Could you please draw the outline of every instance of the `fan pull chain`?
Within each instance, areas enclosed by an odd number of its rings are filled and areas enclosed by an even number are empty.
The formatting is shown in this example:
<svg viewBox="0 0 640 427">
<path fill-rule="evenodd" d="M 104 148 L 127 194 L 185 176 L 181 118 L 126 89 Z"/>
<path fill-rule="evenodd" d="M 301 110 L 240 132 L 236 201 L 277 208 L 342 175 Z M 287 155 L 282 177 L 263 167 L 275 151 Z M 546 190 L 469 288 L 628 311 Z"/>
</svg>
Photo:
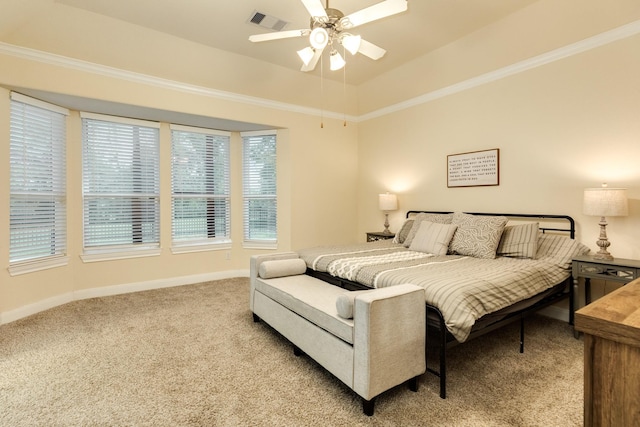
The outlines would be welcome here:
<svg viewBox="0 0 640 427">
<path fill-rule="evenodd" d="M 320 128 L 324 128 L 324 122 L 323 124 L 324 114 L 324 100 L 323 79 L 323 57 L 321 54 L 320 59 L 320 70 L 321 78 L 320 82 L 321 96 L 321 119 Z"/>
<path fill-rule="evenodd" d="M 343 127 L 347 126 L 346 115 L 347 101 L 346 103 L 347 98 L 346 93 L 346 71 L 347 65 L 346 63 L 343 67 Z M 346 50 L 343 45 L 343 57 L 346 57 Z"/>
</svg>

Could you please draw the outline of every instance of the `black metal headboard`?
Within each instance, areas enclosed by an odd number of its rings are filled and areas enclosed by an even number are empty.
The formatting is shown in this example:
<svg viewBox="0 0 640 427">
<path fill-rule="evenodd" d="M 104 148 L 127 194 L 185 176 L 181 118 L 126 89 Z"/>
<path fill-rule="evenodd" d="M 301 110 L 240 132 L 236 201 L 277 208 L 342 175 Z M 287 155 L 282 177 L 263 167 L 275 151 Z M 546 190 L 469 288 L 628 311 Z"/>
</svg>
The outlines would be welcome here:
<svg viewBox="0 0 640 427">
<path fill-rule="evenodd" d="M 565 215 L 543 214 L 521 214 L 499 213 L 464 212 L 471 215 L 492 216 L 505 216 L 511 221 L 525 221 L 535 219 L 537 219 L 540 224 L 539 228 L 543 233 L 548 232 L 568 233 L 571 239 L 575 239 L 575 222 L 572 217 Z M 454 212 L 444 211 L 425 211 L 411 210 L 407 212 L 406 217 L 409 218 L 419 213 L 442 214 L 448 214 Z"/>
</svg>

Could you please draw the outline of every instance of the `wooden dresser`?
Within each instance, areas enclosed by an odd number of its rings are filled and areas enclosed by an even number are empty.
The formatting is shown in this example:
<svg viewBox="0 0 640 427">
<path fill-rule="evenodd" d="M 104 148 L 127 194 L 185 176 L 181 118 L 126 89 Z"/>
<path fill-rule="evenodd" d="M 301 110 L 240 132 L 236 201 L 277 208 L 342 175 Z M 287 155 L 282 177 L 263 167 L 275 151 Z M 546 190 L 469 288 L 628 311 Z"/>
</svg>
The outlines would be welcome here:
<svg viewBox="0 0 640 427">
<path fill-rule="evenodd" d="M 585 366 L 584 405 L 584 426 L 612 426 L 619 427 L 640 425 L 640 279 L 637 279 L 577 311 L 575 317 L 575 329 L 584 333 L 584 362 Z"/>
</svg>

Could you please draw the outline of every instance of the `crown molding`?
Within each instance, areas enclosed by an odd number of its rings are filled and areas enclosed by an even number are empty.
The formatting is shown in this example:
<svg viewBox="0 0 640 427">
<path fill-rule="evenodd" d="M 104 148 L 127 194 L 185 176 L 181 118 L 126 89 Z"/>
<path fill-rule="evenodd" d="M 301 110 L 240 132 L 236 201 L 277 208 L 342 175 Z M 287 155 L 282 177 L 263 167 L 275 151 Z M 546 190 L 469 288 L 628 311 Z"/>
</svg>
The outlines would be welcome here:
<svg viewBox="0 0 640 427">
<path fill-rule="evenodd" d="M 376 110 L 358 117 L 358 122 L 369 120 L 433 101 L 489 83 L 541 66 L 573 56 L 607 44 L 633 36 L 640 33 L 640 19 L 630 23 L 585 39 L 513 64 L 460 82 L 443 88 L 432 91 L 411 99 Z"/>
<path fill-rule="evenodd" d="M 341 120 L 345 119 L 344 113 L 334 112 L 261 98 L 224 91 L 162 78 L 99 64 L 25 47 L 0 42 L 0 54 L 11 56 L 41 63 L 103 76 L 176 91 L 254 106 L 302 114 Z M 346 120 L 351 121 L 356 121 L 358 117 L 347 115 Z"/>
<path fill-rule="evenodd" d="M 76 59 L 38 50 L 0 42 L 0 53 L 15 57 L 61 67 L 152 86 L 228 101 L 266 108 L 302 114 L 341 120 L 345 119 L 345 115 L 341 113 L 328 111 L 239 94 L 152 76 Z M 421 95 L 359 116 L 346 116 L 348 121 L 361 122 L 390 114 L 430 102 L 517 74 L 597 48 L 604 45 L 636 35 L 640 33 L 640 19 L 630 23 L 559 48 L 472 78 Z"/>
</svg>

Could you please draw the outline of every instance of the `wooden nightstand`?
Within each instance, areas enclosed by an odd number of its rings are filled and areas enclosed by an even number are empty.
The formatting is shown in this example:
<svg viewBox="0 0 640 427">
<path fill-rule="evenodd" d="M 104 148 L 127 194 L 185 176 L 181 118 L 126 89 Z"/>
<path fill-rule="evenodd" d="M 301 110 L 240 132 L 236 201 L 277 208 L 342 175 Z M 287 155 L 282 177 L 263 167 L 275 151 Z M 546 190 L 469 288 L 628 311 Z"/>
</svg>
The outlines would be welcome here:
<svg viewBox="0 0 640 427">
<path fill-rule="evenodd" d="M 572 262 L 572 271 L 573 285 L 571 295 L 570 325 L 574 323 L 574 312 L 580 308 L 578 294 L 579 296 L 579 278 L 584 278 L 584 285 L 585 305 L 591 304 L 591 292 L 590 279 L 598 279 L 626 284 L 640 277 L 640 260 L 616 258 L 612 260 L 601 260 L 595 259 L 590 255 L 575 257 Z"/>
<path fill-rule="evenodd" d="M 382 240 L 392 239 L 395 237 L 395 233 L 376 232 L 367 232 L 366 234 L 367 238 L 366 242 L 370 242 Z"/>
</svg>

